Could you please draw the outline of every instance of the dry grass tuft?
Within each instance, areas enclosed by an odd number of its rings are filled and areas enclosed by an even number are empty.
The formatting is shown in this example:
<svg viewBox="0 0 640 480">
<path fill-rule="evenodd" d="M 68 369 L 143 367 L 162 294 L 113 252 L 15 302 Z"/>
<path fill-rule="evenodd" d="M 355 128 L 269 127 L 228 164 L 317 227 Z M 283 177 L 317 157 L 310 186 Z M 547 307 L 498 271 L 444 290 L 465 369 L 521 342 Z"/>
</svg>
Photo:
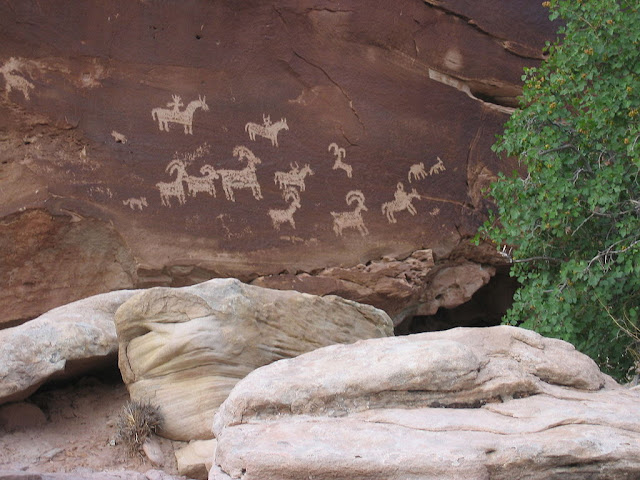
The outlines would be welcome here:
<svg viewBox="0 0 640 480">
<path fill-rule="evenodd" d="M 117 423 L 117 441 L 124 444 L 132 455 L 141 453 L 142 447 L 151 434 L 155 434 L 162 425 L 163 419 L 157 407 L 150 404 L 136 401 L 130 401 L 124 406 Z"/>
</svg>

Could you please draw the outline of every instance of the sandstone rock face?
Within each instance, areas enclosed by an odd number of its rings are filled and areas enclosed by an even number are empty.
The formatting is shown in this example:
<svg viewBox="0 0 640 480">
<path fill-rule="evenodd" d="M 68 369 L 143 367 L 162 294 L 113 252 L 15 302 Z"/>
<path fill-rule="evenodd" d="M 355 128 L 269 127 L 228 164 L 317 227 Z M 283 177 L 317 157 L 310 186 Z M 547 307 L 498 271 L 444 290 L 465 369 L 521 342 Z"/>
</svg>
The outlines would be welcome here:
<svg viewBox="0 0 640 480">
<path fill-rule="evenodd" d="M 136 292 L 130 291 L 117 291 L 91 297 L 54 309 L 27 323 L 0 331 L 0 404 L 26 398 L 48 379 L 75 376 L 98 367 L 108 365 L 114 362 L 118 346 L 113 318 L 118 307 Z"/>
<path fill-rule="evenodd" d="M 355 344 L 331 346 L 255 370 L 236 386 L 215 417 L 213 428 L 218 441 L 210 480 L 237 479 L 296 479 L 311 475 L 317 479 L 548 479 L 577 478 L 628 479 L 640 476 L 640 395 L 624 388 L 599 371 L 595 363 L 566 343 L 513 327 L 502 326 L 483 329 L 457 328 L 449 331 L 362 341 Z"/>
<path fill-rule="evenodd" d="M 500 169 L 513 169 L 493 156 L 489 148 L 515 103 L 523 67 L 535 66 L 554 30 L 539 2 L 495 0 L 482 9 L 463 2 L 355 0 L 341 6 L 322 0 L 282 0 L 267 3 L 186 1 L 179 6 L 157 2 L 54 0 L 0 4 L 0 249 L 1 288 L 0 309 L 0 323 L 15 323 L 82 296 L 119 288 L 190 285 L 213 277 L 231 276 L 250 281 L 260 277 L 324 273 L 316 288 L 333 293 L 347 292 L 393 308 L 393 315 L 419 308 L 429 282 L 376 281 L 360 268 L 390 257 L 401 263 L 416 251 L 431 249 L 437 267 L 444 267 L 485 216 L 481 191 Z M 353 272 L 357 284 L 348 286 L 343 269 Z"/>
<path fill-rule="evenodd" d="M 121 305 L 115 316 L 119 347 L 119 367 L 132 399 L 157 404 L 164 418 L 162 435 L 175 441 L 212 438 L 210 425 L 215 411 L 238 381 L 257 368 L 280 359 L 289 358 L 333 343 L 349 343 L 359 339 L 389 336 L 393 332 L 391 319 L 383 311 L 334 296 L 321 297 L 290 291 L 279 291 L 246 285 L 234 279 L 215 279 L 198 285 L 176 289 L 158 287 L 139 293 Z"/>
</svg>

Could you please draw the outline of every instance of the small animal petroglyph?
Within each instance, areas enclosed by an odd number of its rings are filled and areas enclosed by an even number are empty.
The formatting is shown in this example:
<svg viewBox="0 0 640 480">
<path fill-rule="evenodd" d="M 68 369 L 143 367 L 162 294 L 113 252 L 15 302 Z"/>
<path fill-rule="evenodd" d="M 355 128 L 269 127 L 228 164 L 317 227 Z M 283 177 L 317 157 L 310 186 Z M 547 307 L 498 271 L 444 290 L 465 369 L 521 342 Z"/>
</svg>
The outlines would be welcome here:
<svg viewBox="0 0 640 480">
<path fill-rule="evenodd" d="M 446 170 L 446 168 L 441 158 L 437 157 L 438 162 L 432 166 L 431 167 L 429 171 L 429 175 L 433 175 L 441 173 L 441 172 Z"/>
<path fill-rule="evenodd" d="M 183 182 L 186 176 L 187 176 L 185 163 L 181 160 L 177 159 L 173 159 L 166 167 L 165 171 L 172 175 L 176 172 L 177 177 L 172 183 L 160 182 L 156 184 L 160 192 L 162 205 L 169 207 L 171 207 L 170 198 L 175 196 L 178 200 L 179 204 L 185 204 L 186 200 Z"/>
<path fill-rule="evenodd" d="M 426 178 L 428 175 L 425 170 L 424 163 L 420 162 L 411 166 L 408 175 L 408 180 L 411 184 L 412 179 L 419 180 Z"/>
<path fill-rule="evenodd" d="M 130 198 L 121 202 L 125 205 L 127 205 L 133 210 L 137 209 L 136 208 L 142 212 L 143 208 L 148 206 L 147 201 L 145 197 L 141 197 L 139 198 Z"/>
<path fill-rule="evenodd" d="M 169 123 L 176 123 L 184 126 L 184 134 L 193 134 L 192 126 L 195 109 L 202 108 L 204 112 L 210 110 L 205 101 L 206 97 L 199 96 L 198 100 L 191 101 L 184 110 L 180 110 L 183 104 L 179 95 L 172 95 L 173 101 L 166 104 L 172 109 L 159 108 L 155 108 L 151 111 L 153 119 L 158 121 L 160 131 L 169 131 Z"/>
<path fill-rule="evenodd" d="M 349 205 L 356 203 L 356 207 L 353 211 L 341 212 L 331 212 L 333 219 L 333 229 L 337 236 L 342 236 L 342 230 L 349 228 L 356 228 L 362 236 L 369 234 L 369 232 L 364 223 L 361 212 L 368 210 L 364 203 L 365 199 L 364 194 L 358 190 L 352 190 L 347 193 L 346 198 L 346 203 Z"/>
<path fill-rule="evenodd" d="M 268 213 L 272 221 L 273 227 L 277 230 L 279 230 L 281 224 L 288 222 L 293 229 L 296 228 L 293 214 L 301 207 L 299 191 L 294 188 L 288 187 L 283 194 L 283 198 L 289 203 L 289 207 L 286 209 L 270 209 Z"/>
<path fill-rule="evenodd" d="M 111 135 L 114 139 L 116 143 L 120 143 L 125 144 L 127 143 L 127 139 L 125 135 L 122 134 L 117 132 L 115 130 L 111 132 Z"/>
<path fill-rule="evenodd" d="M 306 176 L 315 174 L 307 163 L 301 170 L 296 161 L 295 165 L 290 163 L 291 170 L 288 172 L 283 172 L 279 171 L 274 174 L 274 182 L 278 185 L 280 189 L 284 189 L 288 187 L 298 187 L 301 191 L 305 191 L 305 180 Z"/>
<path fill-rule="evenodd" d="M 440 208 L 436 207 L 434 207 L 429 213 L 429 215 L 434 216 L 438 215 L 440 212 Z"/>
<path fill-rule="evenodd" d="M 245 131 L 249 133 L 249 138 L 254 142 L 256 135 L 258 135 L 271 140 L 272 146 L 278 147 L 278 134 L 280 130 L 289 130 L 286 119 L 284 118 L 275 123 L 271 124 L 270 116 L 265 116 L 263 113 L 263 125 L 251 122 L 247 123 L 245 126 Z"/>
<path fill-rule="evenodd" d="M 352 178 L 352 166 L 341 161 L 345 158 L 346 154 L 346 150 L 338 146 L 337 143 L 331 143 L 328 148 L 328 151 L 332 151 L 336 157 L 335 163 L 332 168 L 334 170 L 339 169 L 343 169 L 346 173 L 348 178 Z"/>
<path fill-rule="evenodd" d="M 245 188 L 250 188 L 256 201 L 262 199 L 261 189 L 256 176 L 256 165 L 260 164 L 261 160 L 252 153 L 247 147 L 241 146 L 236 146 L 233 151 L 233 155 L 237 157 L 239 161 L 246 159 L 248 166 L 241 170 L 217 170 L 216 172 L 220 177 L 225 195 L 228 200 L 235 202 L 234 189 Z"/>
<path fill-rule="evenodd" d="M 6 97 L 13 90 L 20 91 L 26 100 L 30 100 L 30 90 L 34 90 L 34 85 L 24 77 L 25 74 L 23 70 L 28 69 L 27 63 L 21 59 L 12 57 L 0 67 L 0 72 L 3 76 L 5 81 Z"/>
<path fill-rule="evenodd" d="M 394 194 L 394 200 L 389 202 L 383 203 L 382 208 L 382 212 L 387 218 L 390 223 L 398 223 L 393 213 L 396 213 L 406 209 L 411 215 L 415 215 L 417 212 L 415 208 L 412 204 L 413 199 L 420 199 L 421 197 L 417 192 L 415 188 L 408 194 L 405 190 L 402 182 L 398 182 L 396 190 Z"/>
</svg>

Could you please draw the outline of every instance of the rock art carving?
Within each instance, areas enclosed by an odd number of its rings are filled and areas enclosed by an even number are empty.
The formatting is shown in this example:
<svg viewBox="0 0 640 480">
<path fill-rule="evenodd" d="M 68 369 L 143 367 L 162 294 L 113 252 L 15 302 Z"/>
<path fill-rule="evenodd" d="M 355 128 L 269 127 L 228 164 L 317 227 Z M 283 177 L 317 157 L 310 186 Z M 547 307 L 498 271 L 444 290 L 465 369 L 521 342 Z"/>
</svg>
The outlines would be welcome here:
<svg viewBox="0 0 640 480">
<path fill-rule="evenodd" d="M 432 166 L 431 167 L 429 171 L 429 175 L 435 175 L 440 173 L 446 170 L 446 168 L 441 158 L 437 157 L 438 162 Z"/>
<path fill-rule="evenodd" d="M 243 188 L 250 188 L 255 199 L 258 200 L 262 199 L 261 189 L 256 176 L 256 165 L 260 164 L 261 160 L 257 157 L 245 146 L 236 146 L 233 151 L 233 155 L 237 157 L 239 161 L 246 159 L 248 166 L 241 170 L 217 170 L 216 172 L 220 177 L 225 195 L 228 200 L 235 202 L 234 189 Z"/>
<path fill-rule="evenodd" d="M 364 203 L 365 199 L 364 194 L 359 190 L 352 190 L 347 193 L 346 198 L 347 206 L 356 203 L 356 207 L 353 211 L 341 212 L 331 212 L 333 219 L 333 229 L 337 236 L 342 236 L 342 230 L 349 228 L 354 228 L 358 230 L 362 236 L 370 234 L 364 223 L 361 212 L 368 210 Z"/>
<path fill-rule="evenodd" d="M 4 76 L 6 93 L 7 97 L 12 90 L 20 91 L 24 96 L 26 100 L 30 100 L 30 90 L 34 90 L 34 85 L 25 78 L 22 70 L 26 67 L 25 62 L 18 58 L 12 57 L 0 67 L 0 73 Z"/>
<path fill-rule="evenodd" d="M 271 209 L 268 213 L 272 221 L 273 227 L 277 230 L 279 230 L 281 224 L 288 222 L 293 229 L 296 228 L 293 216 L 296 211 L 301 208 L 300 197 L 299 191 L 294 188 L 288 187 L 283 194 L 285 201 L 289 202 L 289 207 L 286 209 Z"/>
<path fill-rule="evenodd" d="M 149 206 L 145 197 L 141 197 L 139 198 L 130 198 L 122 202 L 124 205 L 128 205 L 132 210 L 136 210 L 136 208 L 142 212 L 143 208 Z"/>
<path fill-rule="evenodd" d="M 328 152 L 333 150 L 334 155 L 336 155 L 336 159 L 334 164 L 332 168 L 334 170 L 339 169 L 343 169 L 346 173 L 348 178 L 352 178 L 352 166 L 341 161 L 345 158 L 346 154 L 346 150 L 338 146 L 337 143 L 331 143 L 328 148 Z"/>
<path fill-rule="evenodd" d="M 167 183 L 163 182 L 160 182 L 156 184 L 160 192 L 162 205 L 169 207 L 171 207 L 170 198 L 175 196 L 180 204 L 184 205 L 186 200 L 183 182 L 187 176 L 185 163 L 182 160 L 174 158 L 166 167 L 165 171 L 172 175 L 176 172 L 177 178 L 172 182 Z"/>
<path fill-rule="evenodd" d="M 393 213 L 396 213 L 406 209 L 411 215 L 415 215 L 417 212 L 415 208 L 412 204 L 413 199 L 420 199 L 421 197 L 417 192 L 415 188 L 408 194 L 405 190 L 402 182 L 398 182 L 393 201 L 383 203 L 382 208 L 382 212 L 387 218 L 390 223 L 398 223 Z"/>
<path fill-rule="evenodd" d="M 200 169 L 200 173 L 204 176 L 198 177 L 187 175 L 184 180 L 187 184 L 187 187 L 189 195 L 195 197 L 197 193 L 203 192 L 208 193 L 214 197 L 216 197 L 216 191 L 214 183 L 214 179 L 220 178 L 218 174 L 211 165 L 205 165 Z"/>
<path fill-rule="evenodd" d="M 279 171 L 274 174 L 274 182 L 278 185 L 280 189 L 285 189 L 288 187 L 298 187 L 301 191 L 305 191 L 305 180 L 306 176 L 315 174 L 307 163 L 301 170 L 296 161 L 295 165 L 290 163 L 291 170 L 288 172 Z"/>
<path fill-rule="evenodd" d="M 126 136 L 114 130 L 114 131 L 111 132 L 111 135 L 117 143 L 121 143 L 123 144 L 127 143 L 127 139 Z"/>
<path fill-rule="evenodd" d="M 408 175 L 408 180 L 411 184 L 412 179 L 419 180 L 426 178 L 428 175 L 425 170 L 424 163 L 420 162 L 411 166 Z"/>
<path fill-rule="evenodd" d="M 201 108 L 205 111 L 210 110 L 205 100 L 207 98 L 199 96 L 198 100 L 191 101 L 184 110 L 180 110 L 183 104 L 179 95 L 172 95 L 173 101 L 166 104 L 172 109 L 159 108 L 155 108 L 151 111 L 153 119 L 158 121 L 160 131 L 169 131 L 169 123 L 176 123 L 184 126 L 184 134 L 193 134 L 192 128 L 193 116 L 196 109 Z"/>
<path fill-rule="evenodd" d="M 429 213 L 429 215 L 434 216 L 438 215 L 440 213 L 440 209 L 438 207 L 434 207 Z"/>
<path fill-rule="evenodd" d="M 265 116 L 263 113 L 263 125 L 251 122 L 248 122 L 245 126 L 245 131 L 249 133 L 249 138 L 254 142 L 256 135 L 258 135 L 271 140 L 272 146 L 278 147 L 278 134 L 280 130 L 289 130 L 286 119 L 284 118 L 275 123 L 271 123 L 270 116 Z"/>
</svg>

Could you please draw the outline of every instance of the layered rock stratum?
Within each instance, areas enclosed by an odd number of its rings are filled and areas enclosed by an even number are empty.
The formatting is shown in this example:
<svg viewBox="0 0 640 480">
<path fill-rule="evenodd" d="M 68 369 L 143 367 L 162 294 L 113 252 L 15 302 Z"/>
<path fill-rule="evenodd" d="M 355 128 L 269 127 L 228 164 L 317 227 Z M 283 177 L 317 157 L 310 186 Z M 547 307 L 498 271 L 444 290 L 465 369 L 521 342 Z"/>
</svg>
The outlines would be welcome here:
<svg viewBox="0 0 640 480">
<path fill-rule="evenodd" d="M 479 6 L 459 1 L 375 1 L 179 2 L 113 0 L 105 2 L 27 0 L 0 4 L 0 266 L 0 306 L 0 325 L 13 325 L 71 301 L 115 289 L 187 285 L 223 275 L 313 293 L 340 293 L 385 308 L 399 323 L 405 316 L 438 308 L 431 282 L 444 268 L 464 266 L 473 277 L 442 287 L 449 292 L 459 287 L 458 304 L 491 277 L 494 258 L 464 243 L 485 217 L 483 189 L 499 170 L 514 166 L 496 158 L 489 148 L 516 103 L 522 68 L 538 64 L 544 43 L 555 31 L 539 1 L 493 1 Z M 433 263 L 421 279 L 412 274 L 416 262 Z M 394 267 L 381 273 L 380 264 L 396 263 Z"/>
<path fill-rule="evenodd" d="M 330 346 L 255 370 L 237 384 L 215 417 L 213 427 L 217 440 L 209 480 L 296 479 L 311 476 L 315 479 L 510 479 L 521 478 L 545 480 L 570 478 L 629 479 L 640 476 L 640 392 L 624 388 L 599 371 L 595 363 L 566 342 L 543 337 L 531 331 L 507 326 L 480 329 L 458 328 L 447 331 L 361 341 L 354 344 Z"/>
</svg>

